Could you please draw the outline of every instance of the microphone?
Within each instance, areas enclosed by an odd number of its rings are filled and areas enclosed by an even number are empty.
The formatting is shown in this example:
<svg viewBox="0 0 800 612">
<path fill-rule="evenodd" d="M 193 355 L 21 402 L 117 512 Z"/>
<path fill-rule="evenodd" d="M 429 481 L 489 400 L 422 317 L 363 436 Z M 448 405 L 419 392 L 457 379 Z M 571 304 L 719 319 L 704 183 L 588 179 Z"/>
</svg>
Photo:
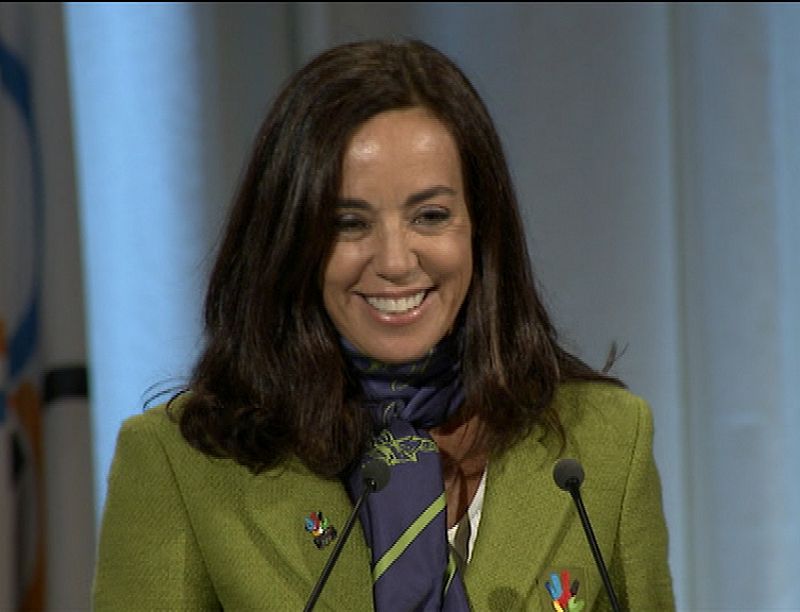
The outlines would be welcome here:
<svg viewBox="0 0 800 612">
<path fill-rule="evenodd" d="M 338 540 L 335 545 L 311 594 L 303 612 L 311 612 L 315 605 L 349 536 L 358 514 L 360 508 L 371 493 L 382 490 L 387 484 L 390 478 L 389 466 L 382 461 L 373 459 L 362 467 L 362 481 L 365 489 L 359 496 Z"/>
<path fill-rule="evenodd" d="M 620 612 L 620 607 L 598 544 L 595 537 L 590 521 L 580 494 L 580 487 L 584 478 L 584 471 L 580 463 L 576 459 L 566 458 L 558 461 L 555 465 L 553 471 L 553 478 L 558 487 L 570 493 L 576 506 L 588 541 L 611 605 L 613 612 Z"/>
</svg>

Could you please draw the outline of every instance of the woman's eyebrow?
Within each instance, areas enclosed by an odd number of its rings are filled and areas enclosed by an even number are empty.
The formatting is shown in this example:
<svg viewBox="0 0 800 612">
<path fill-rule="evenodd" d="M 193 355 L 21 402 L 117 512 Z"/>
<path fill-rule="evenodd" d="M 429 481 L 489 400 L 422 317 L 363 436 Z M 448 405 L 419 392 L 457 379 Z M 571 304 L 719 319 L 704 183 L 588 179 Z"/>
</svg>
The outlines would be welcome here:
<svg viewBox="0 0 800 612">
<path fill-rule="evenodd" d="M 425 189 L 409 196 L 404 204 L 407 207 L 413 206 L 421 202 L 439 195 L 450 195 L 455 196 L 457 192 L 453 189 L 443 185 L 437 185 Z"/>
<path fill-rule="evenodd" d="M 405 207 L 411 207 L 424 201 L 440 195 L 456 195 L 456 191 L 449 187 L 442 185 L 436 185 L 422 190 L 408 196 L 404 204 Z M 336 208 L 349 208 L 363 210 L 370 210 L 372 207 L 368 201 L 358 198 L 341 198 L 336 203 Z"/>
<path fill-rule="evenodd" d="M 342 198 L 336 201 L 336 208 L 351 208 L 363 210 L 367 210 L 371 209 L 371 205 L 366 201 L 362 199 L 354 198 Z"/>
</svg>

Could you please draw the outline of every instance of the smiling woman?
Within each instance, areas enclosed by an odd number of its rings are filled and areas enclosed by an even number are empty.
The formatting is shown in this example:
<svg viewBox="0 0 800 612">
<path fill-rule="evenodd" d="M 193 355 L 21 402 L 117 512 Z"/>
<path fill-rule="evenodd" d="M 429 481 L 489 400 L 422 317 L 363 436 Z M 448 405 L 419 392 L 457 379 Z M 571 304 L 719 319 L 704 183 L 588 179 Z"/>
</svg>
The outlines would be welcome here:
<svg viewBox="0 0 800 612">
<path fill-rule="evenodd" d="M 420 41 L 345 44 L 322 54 L 294 75 L 265 119 L 233 206 L 205 300 L 206 345 L 187 389 L 168 403 L 129 420 L 120 432 L 103 524 L 95 588 L 96 609 L 301 609 L 327 559 L 320 551 L 333 540 L 363 490 L 368 466 L 381 461 L 391 470 L 388 484 L 359 507 L 360 523 L 320 599 L 331 609 L 424 610 L 584 609 L 602 605 L 599 576 L 569 499 L 551 482 L 551 467 L 560 455 L 578 456 L 590 472 L 583 494 L 591 503 L 597 534 L 625 609 L 673 608 L 658 477 L 652 455 L 652 420 L 646 403 L 625 391 L 623 385 L 564 350 L 536 291 L 510 177 L 493 123 L 469 81 L 449 59 Z"/>
</svg>

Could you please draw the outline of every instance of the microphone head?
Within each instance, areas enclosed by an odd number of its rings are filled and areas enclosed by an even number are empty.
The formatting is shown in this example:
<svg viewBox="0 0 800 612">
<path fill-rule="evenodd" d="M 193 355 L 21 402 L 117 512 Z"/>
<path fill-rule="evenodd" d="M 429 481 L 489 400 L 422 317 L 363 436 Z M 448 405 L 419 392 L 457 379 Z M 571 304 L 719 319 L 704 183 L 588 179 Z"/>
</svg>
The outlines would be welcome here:
<svg viewBox="0 0 800 612">
<path fill-rule="evenodd" d="M 390 478 L 390 470 L 388 465 L 383 461 L 372 459 L 362 466 L 362 481 L 365 487 L 369 488 L 374 492 L 382 490 L 387 485 Z"/>
<path fill-rule="evenodd" d="M 553 471 L 553 478 L 558 487 L 566 491 L 570 491 L 574 488 L 579 488 L 584 479 L 584 471 L 579 461 L 573 458 L 565 458 L 558 461 L 555 465 Z"/>
</svg>

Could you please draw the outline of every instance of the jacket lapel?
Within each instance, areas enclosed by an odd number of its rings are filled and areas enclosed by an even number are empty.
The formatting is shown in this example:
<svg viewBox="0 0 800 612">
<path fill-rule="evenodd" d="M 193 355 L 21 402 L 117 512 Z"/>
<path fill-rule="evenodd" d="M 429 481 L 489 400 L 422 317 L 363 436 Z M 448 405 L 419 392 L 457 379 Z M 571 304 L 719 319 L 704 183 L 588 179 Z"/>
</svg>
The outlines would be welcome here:
<svg viewBox="0 0 800 612">
<path fill-rule="evenodd" d="M 562 540 L 570 520 L 571 503 L 570 496 L 558 488 L 552 480 L 552 467 L 555 457 L 538 436 L 530 436 L 501 457 L 489 462 L 483 510 L 472 558 L 465 573 L 465 583 L 472 607 L 477 610 L 509 610 L 535 606 L 540 599 L 537 589 L 545 589 L 537 581 L 548 566 Z"/>
<path fill-rule="evenodd" d="M 263 557 L 283 574 L 292 574 L 286 578 L 300 592 L 309 596 L 342 532 L 353 505 L 340 481 L 322 479 L 312 474 L 298 462 L 291 462 L 284 467 L 255 477 L 247 496 L 247 512 L 262 539 Z M 372 609 L 372 585 L 370 571 L 370 560 L 360 523 L 356 523 L 319 600 L 334 610 L 344 602 L 351 602 L 354 609 Z M 321 511 L 338 534 L 335 539 L 319 547 L 315 545 L 313 534 L 306 530 L 305 519 L 315 512 Z"/>
</svg>

